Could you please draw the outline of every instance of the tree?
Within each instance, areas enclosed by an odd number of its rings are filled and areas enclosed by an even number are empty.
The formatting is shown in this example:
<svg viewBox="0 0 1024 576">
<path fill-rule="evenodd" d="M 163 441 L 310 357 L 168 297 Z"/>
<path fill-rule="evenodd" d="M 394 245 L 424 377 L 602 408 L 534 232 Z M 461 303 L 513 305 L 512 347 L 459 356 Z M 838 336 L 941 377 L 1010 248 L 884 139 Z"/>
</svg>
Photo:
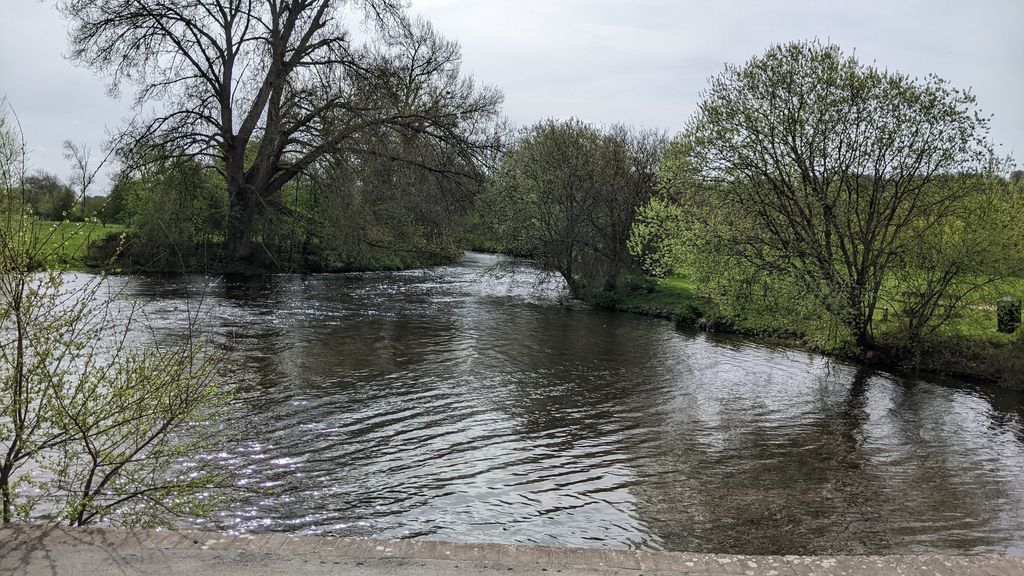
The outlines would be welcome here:
<svg viewBox="0 0 1024 576">
<path fill-rule="evenodd" d="M 864 65 L 835 46 L 814 41 L 775 46 L 741 66 L 730 65 L 712 80 L 682 137 L 689 143 L 684 179 L 693 186 L 679 191 L 684 206 L 694 206 L 693 215 L 706 220 L 706 228 L 731 256 L 762 270 L 778 271 L 793 279 L 851 334 L 858 348 L 874 347 L 872 320 L 885 277 L 920 234 L 941 225 L 969 191 L 965 187 L 941 185 L 949 175 L 983 173 L 992 154 L 985 142 L 989 120 L 979 114 L 971 92 L 957 90 L 935 76 L 918 79 Z"/>
<path fill-rule="evenodd" d="M 226 245 L 230 258 L 245 259 L 252 253 L 253 227 L 259 215 L 268 210 L 268 200 L 291 180 L 331 155 L 359 155 L 358 143 L 374 132 L 418 133 L 438 147 L 453 148 L 474 161 L 495 147 L 491 126 L 502 97 L 495 89 L 478 89 L 472 80 L 461 77 L 459 47 L 439 37 L 428 23 L 407 19 L 399 0 L 269 0 L 62 0 L 59 7 L 72 24 L 72 60 L 96 70 L 109 73 L 114 89 L 124 82 L 140 86 L 135 100 L 140 108 L 159 102 L 162 112 L 134 127 L 134 141 L 142 147 L 141 156 L 150 156 L 155 151 L 206 159 L 222 173 L 230 196 Z M 343 17 L 360 11 L 376 42 L 360 46 L 343 24 Z"/>
<path fill-rule="evenodd" d="M 163 270 L 205 269 L 207 264 L 207 247 L 224 234 L 227 208 L 227 197 L 222 180 L 193 158 L 162 155 L 134 170 L 122 170 L 115 181 L 105 212 L 109 212 L 109 219 L 127 225 L 130 230 L 122 243 L 114 239 L 94 248 L 94 252 L 110 259 L 115 254 L 100 254 L 105 250 L 115 250 L 117 261 L 133 269 Z"/>
<path fill-rule="evenodd" d="M 1024 195 L 1003 177 L 1009 170 L 994 165 L 992 173 L 941 178 L 935 186 L 960 189 L 963 197 L 940 223 L 931 226 L 925 221 L 913 222 L 910 233 L 914 239 L 900 255 L 891 272 L 891 285 L 897 287 L 888 294 L 883 291 L 882 299 L 896 314 L 900 343 L 916 355 L 934 333 L 968 308 L 991 305 L 1010 288 L 1024 272 L 1024 228 L 1018 222 L 1024 211 Z"/>
<path fill-rule="evenodd" d="M 137 305 L 120 297 L 121 293 L 102 276 L 69 277 L 47 257 L 59 242 L 14 191 L 25 182 L 24 144 L 0 113 L 0 282 L 0 522 L 8 523 L 19 517 L 33 518 L 45 514 L 78 526 L 103 520 L 122 524 L 167 523 L 169 514 L 201 511 L 203 493 L 221 483 L 221 474 L 207 463 L 182 461 L 213 445 L 210 438 L 193 430 L 228 400 L 221 382 L 222 357 L 211 351 L 191 312 L 187 330 L 176 340 L 162 343 L 151 339 L 140 323 Z"/>
<path fill-rule="evenodd" d="M 477 168 L 414 135 L 364 143 L 367 153 L 357 158 L 333 158 L 294 191 L 301 200 L 294 207 L 303 213 L 306 240 L 318 246 L 318 269 L 400 268 L 445 262 L 462 253 L 465 244 L 464 233 L 465 223 L 479 194 L 484 176 Z"/>
<path fill-rule="evenodd" d="M 72 165 L 72 175 L 69 182 L 76 202 L 79 206 L 79 213 L 76 218 L 83 221 L 86 216 L 86 206 L 87 192 L 92 186 L 101 170 L 108 164 L 117 149 L 117 141 L 112 142 L 105 154 L 98 162 L 94 162 L 91 148 L 87 145 L 81 145 L 69 140 L 64 140 L 63 145 L 65 159 Z"/>
<path fill-rule="evenodd" d="M 24 178 L 24 182 L 20 187 L 20 193 L 36 215 L 45 220 L 59 221 L 71 218 L 71 213 L 76 203 L 76 198 L 74 190 L 54 175 L 46 172 L 38 172 Z"/>
<path fill-rule="evenodd" d="M 493 179 L 491 195 L 487 201 L 497 233 L 510 252 L 532 256 L 541 266 L 557 272 L 564 278 L 573 297 L 579 296 L 583 288 L 611 291 L 617 287 L 620 277 L 634 265 L 627 245 L 636 210 L 647 202 L 653 193 L 657 167 L 664 139 L 656 133 L 634 133 L 620 126 L 604 132 L 577 120 L 560 121 L 548 120 L 529 128 L 504 157 Z"/>
</svg>

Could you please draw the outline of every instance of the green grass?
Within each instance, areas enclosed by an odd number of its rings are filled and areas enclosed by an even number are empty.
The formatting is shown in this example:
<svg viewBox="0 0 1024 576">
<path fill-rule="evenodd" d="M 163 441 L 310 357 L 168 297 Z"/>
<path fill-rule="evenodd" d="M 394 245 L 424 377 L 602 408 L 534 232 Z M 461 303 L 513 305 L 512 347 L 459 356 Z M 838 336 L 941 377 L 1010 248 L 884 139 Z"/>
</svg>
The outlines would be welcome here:
<svg viewBox="0 0 1024 576">
<path fill-rule="evenodd" d="M 665 317 L 686 315 L 704 318 L 715 313 L 717 306 L 713 300 L 700 294 L 700 287 L 683 274 L 656 280 L 652 291 L 638 290 L 625 293 L 621 297 L 618 308 L 627 311 Z M 1024 278 L 1007 279 L 994 288 L 976 304 L 961 311 L 946 325 L 940 328 L 938 336 L 960 338 L 978 343 L 987 343 L 1002 345 L 1013 343 L 1019 336 L 1015 334 L 1004 334 L 997 331 L 995 302 L 1003 295 L 1010 295 L 1024 301 Z M 737 318 L 735 328 L 741 332 L 763 332 L 765 328 L 747 319 Z M 875 314 L 876 327 L 884 333 L 887 328 L 896 328 L 895 316 L 890 312 L 888 322 L 883 322 L 883 312 L 880 307 Z M 791 327 L 794 333 L 803 332 L 799 327 Z"/>
<path fill-rule="evenodd" d="M 38 244 L 37 252 L 47 264 L 59 265 L 77 269 L 86 267 L 85 260 L 89 243 L 103 238 L 112 233 L 125 231 L 125 226 L 90 222 L 73 222 L 39 221 L 34 224 L 34 239 Z"/>
<path fill-rule="evenodd" d="M 1005 334 L 997 332 L 996 303 L 999 298 L 1009 295 L 1024 301 L 1024 279 L 1019 278 L 1006 279 L 987 289 L 985 293 L 977 297 L 976 301 L 959 311 L 949 322 L 938 329 L 937 336 L 948 338 L 959 338 L 978 343 L 987 343 L 1001 345 L 1012 343 L 1018 336 L 1014 334 Z M 880 306 L 874 314 L 875 328 L 884 332 L 888 329 L 895 328 L 895 318 L 890 311 L 888 322 L 884 321 L 885 314 Z"/>
<path fill-rule="evenodd" d="M 995 310 L 969 308 L 962 312 L 948 324 L 939 329 L 939 333 L 943 335 L 959 337 L 974 341 L 1006 344 L 1014 341 L 1016 336 L 997 332 L 997 322 Z"/>
<path fill-rule="evenodd" d="M 614 307 L 624 311 L 675 319 L 679 324 L 790 341 L 799 346 L 823 353 L 854 357 L 858 354 L 842 337 L 827 330 L 823 320 L 814 318 L 798 319 L 760 314 L 749 317 L 724 317 L 716 301 L 702 294 L 701 286 L 683 274 L 663 279 L 631 282 L 632 288 L 621 292 Z M 1024 278 L 1007 280 L 995 286 L 975 303 L 963 309 L 930 338 L 923 355 L 918 358 L 920 368 L 936 372 L 969 376 L 1017 387 L 1024 387 L 1024 359 L 1020 359 L 1024 338 L 1024 328 L 1011 335 L 997 332 L 996 301 L 1006 294 L 1024 300 Z M 896 351 L 902 343 L 897 318 L 890 312 L 888 321 L 882 321 L 883 311 L 877 310 L 875 321 L 876 334 L 883 345 L 894 345 Z"/>
<path fill-rule="evenodd" d="M 693 282 L 684 275 L 679 275 L 656 280 L 644 289 L 631 290 L 623 294 L 617 304 L 617 308 L 625 311 L 669 318 L 687 310 L 707 313 L 715 307 L 712 300 L 699 294 L 697 288 Z"/>
</svg>

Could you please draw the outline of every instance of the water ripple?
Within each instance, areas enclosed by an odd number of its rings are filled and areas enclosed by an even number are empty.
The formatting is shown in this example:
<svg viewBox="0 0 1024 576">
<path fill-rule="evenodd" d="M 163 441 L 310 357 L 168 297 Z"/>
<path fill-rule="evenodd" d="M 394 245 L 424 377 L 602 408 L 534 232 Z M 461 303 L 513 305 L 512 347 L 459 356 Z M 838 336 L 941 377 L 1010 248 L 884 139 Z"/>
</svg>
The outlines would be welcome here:
<svg viewBox="0 0 1024 576">
<path fill-rule="evenodd" d="M 129 289 L 147 302 L 150 317 L 170 332 L 181 320 L 185 296 L 206 291 L 218 332 L 233 335 L 241 394 L 230 426 L 241 439 L 211 456 L 235 473 L 241 490 L 213 521 L 217 529 L 272 531 L 746 553 L 1024 553 L 1024 401 L 1019 393 L 978 390 L 964 384 L 906 379 L 827 362 L 815 356 L 734 339 L 677 332 L 666 322 L 633 316 L 559 307 L 560 284 L 526 265 L 495 269 L 496 258 L 472 254 L 461 264 L 428 270 L 353 275 L 281 276 L 255 280 L 196 278 L 133 280 Z"/>
</svg>

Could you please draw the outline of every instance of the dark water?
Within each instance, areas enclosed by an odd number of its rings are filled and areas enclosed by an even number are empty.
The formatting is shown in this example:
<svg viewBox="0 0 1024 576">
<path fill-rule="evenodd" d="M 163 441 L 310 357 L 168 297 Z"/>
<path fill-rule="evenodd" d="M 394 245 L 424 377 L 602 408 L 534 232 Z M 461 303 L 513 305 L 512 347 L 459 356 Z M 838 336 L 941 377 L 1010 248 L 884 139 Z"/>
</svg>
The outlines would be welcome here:
<svg viewBox="0 0 1024 576">
<path fill-rule="evenodd" d="M 471 254 L 463 264 L 424 271 L 357 275 L 289 276 L 253 281 L 216 281 L 207 296 L 218 331 L 231 335 L 246 368 L 238 378 L 242 393 L 232 425 L 244 440 L 216 454 L 249 490 L 213 518 L 212 527 L 241 531 L 266 531 L 746 553 L 1024 553 L 1024 397 L 961 385 L 912 380 L 825 362 L 821 357 L 747 342 L 679 332 L 663 320 L 559 306 L 557 285 L 529 268 L 499 279 L 485 273 L 495 259 Z M 168 328 L 180 321 L 184 295 L 208 283 L 209 278 L 135 280 L 131 290 L 148 301 L 152 320 Z"/>
</svg>

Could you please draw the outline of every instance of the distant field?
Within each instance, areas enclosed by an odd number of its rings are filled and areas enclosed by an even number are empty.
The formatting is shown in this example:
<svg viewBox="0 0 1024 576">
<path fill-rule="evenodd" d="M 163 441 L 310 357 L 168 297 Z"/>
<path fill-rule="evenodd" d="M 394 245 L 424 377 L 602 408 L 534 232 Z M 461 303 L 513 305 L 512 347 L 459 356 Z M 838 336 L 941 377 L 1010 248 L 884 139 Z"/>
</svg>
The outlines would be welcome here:
<svg viewBox="0 0 1024 576">
<path fill-rule="evenodd" d="M 35 224 L 37 237 L 41 243 L 40 248 L 41 255 L 47 262 L 74 267 L 83 267 L 88 246 L 90 242 L 101 239 L 111 233 L 124 231 L 125 227 L 120 225 L 94 223 L 90 222 L 70 222 L 40 221 Z"/>
<path fill-rule="evenodd" d="M 996 302 L 999 297 L 1006 295 L 1013 296 L 1020 300 L 1024 300 L 1024 279 L 1014 278 L 1003 282 L 985 298 L 980 302 L 968 308 L 948 326 L 943 328 L 943 332 L 950 335 L 954 335 L 977 341 L 1005 342 L 1012 342 L 1017 336 L 997 332 Z"/>
<path fill-rule="evenodd" d="M 997 331 L 996 301 L 1003 296 L 1012 296 L 1024 301 L 1024 279 L 1016 278 L 1007 278 L 971 296 L 968 305 L 962 309 L 938 330 L 938 334 L 950 337 L 958 337 L 966 340 L 985 343 L 1003 344 L 1012 343 L 1018 336 L 1014 334 L 1002 334 Z M 884 330 L 890 327 L 883 320 L 885 303 L 880 303 L 874 317 L 879 329 Z M 887 295 L 898 293 L 898 287 L 889 287 Z M 897 322 L 893 316 L 889 322 Z"/>
</svg>

